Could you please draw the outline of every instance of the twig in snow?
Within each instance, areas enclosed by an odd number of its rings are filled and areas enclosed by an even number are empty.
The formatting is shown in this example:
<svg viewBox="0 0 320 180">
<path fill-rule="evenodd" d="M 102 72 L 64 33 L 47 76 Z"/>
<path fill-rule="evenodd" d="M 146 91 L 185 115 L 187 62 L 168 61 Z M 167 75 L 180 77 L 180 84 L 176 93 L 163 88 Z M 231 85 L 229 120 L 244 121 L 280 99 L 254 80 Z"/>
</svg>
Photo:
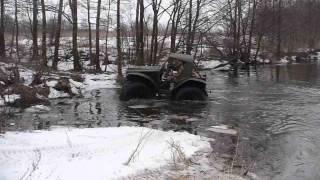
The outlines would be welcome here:
<svg viewBox="0 0 320 180">
<path fill-rule="evenodd" d="M 72 148 L 72 143 L 68 134 L 67 131 L 65 131 L 67 139 L 67 142 L 70 148 Z"/>
<path fill-rule="evenodd" d="M 149 130 L 148 132 L 139 138 L 139 141 L 136 147 L 132 153 L 131 154 L 127 161 L 127 162 L 124 163 L 124 165 L 129 165 L 131 161 L 135 161 L 134 160 L 138 154 L 139 153 L 138 151 L 140 147 L 145 139 L 151 136 L 152 132 L 152 130 Z"/>
<path fill-rule="evenodd" d="M 73 147 L 72 142 L 67 132 L 68 131 L 65 131 L 67 139 L 67 142 L 70 148 L 72 149 Z M 76 153 L 72 152 L 72 158 L 74 158 L 80 155 L 78 154 L 80 153 Z"/>
<path fill-rule="evenodd" d="M 234 173 L 233 172 L 233 169 L 235 161 L 236 158 L 238 154 L 239 144 L 240 134 L 239 136 L 240 132 L 237 137 L 237 142 L 234 156 L 233 157 L 230 169 L 230 174 Z"/>
</svg>

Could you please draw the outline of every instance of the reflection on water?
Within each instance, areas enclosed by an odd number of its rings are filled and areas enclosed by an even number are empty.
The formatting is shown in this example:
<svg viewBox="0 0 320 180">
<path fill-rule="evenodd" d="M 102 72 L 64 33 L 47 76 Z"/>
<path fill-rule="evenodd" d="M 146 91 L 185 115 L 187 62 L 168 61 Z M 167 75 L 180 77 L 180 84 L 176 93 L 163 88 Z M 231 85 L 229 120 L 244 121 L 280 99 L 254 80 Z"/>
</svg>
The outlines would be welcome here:
<svg viewBox="0 0 320 180">
<path fill-rule="evenodd" d="M 138 100 L 127 102 L 119 102 L 117 89 L 109 89 L 94 91 L 82 98 L 76 99 L 61 99 L 52 101 L 50 112 L 35 113 L 21 112 L 15 112 L 6 117 L 5 127 L 10 130 L 47 129 L 51 126 L 70 126 L 82 128 L 87 127 L 126 126 L 145 126 L 164 130 L 185 131 L 218 139 L 213 145 L 217 151 L 224 153 L 234 150 L 235 139 L 216 136 L 206 130 L 209 126 L 224 124 L 239 130 L 240 134 L 238 153 L 245 166 L 249 166 L 250 170 L 267 179 L 320 179 L 320 119 L 320 70 L 318 65 L 306 64 L 278 66 L 263 66 L 248 72 L 239 71 L 237 75 L 219 72 L 207 72 L 208 80 L 209 101 L 204 103 L 198 102 L 170 102 L 166 100 L 154 100 L 150 101 Z M 232 146 L 222 147 L 220 141 Z"/>
</svg>

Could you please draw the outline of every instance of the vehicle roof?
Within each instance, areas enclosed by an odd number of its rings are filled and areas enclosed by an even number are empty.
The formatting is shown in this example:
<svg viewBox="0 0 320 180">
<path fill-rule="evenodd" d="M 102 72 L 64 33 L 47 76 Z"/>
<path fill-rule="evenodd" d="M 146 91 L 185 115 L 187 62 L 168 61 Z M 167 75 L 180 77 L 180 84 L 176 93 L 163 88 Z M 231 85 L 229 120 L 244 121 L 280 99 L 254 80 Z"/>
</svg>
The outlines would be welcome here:
<svg viewBox="0 0 320 180">
<path fill-rule="evenodd" d="M 171 53 L 169 56 L 169 58 L 172 58 L 183 61 L 183 62 L 192 63 L 193 63 L 193 56 L 185 54 Z"/>
</svg>

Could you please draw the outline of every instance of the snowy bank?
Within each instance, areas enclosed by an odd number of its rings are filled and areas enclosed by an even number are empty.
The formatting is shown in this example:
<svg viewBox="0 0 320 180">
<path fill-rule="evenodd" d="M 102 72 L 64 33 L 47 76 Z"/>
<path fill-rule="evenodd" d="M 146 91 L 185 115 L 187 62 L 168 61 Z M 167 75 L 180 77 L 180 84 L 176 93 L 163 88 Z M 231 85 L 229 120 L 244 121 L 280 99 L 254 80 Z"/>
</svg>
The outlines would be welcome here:
<svg viewBox="0 0 320 180">
<path fill-rule="evenodd" d="M 85 74 L 83 75 L 85 79 L 83 88 L 85 92 L 86 92 L 98 89 L 116 88 L 118 87 L 117 83 L 116 82 L 117 74 Z"/>
<path fill-rule="evenodd" d="M 74 129 L 57 129 L 50 131 L 18 132 L 8 132 L 4 135 L 0 137 L 0 180 L 22 179 L 26 178 L 31 179 L 55 179 L 68 180 L 73 179 L 82 180 L 92 179 L 96 180 L 103 179 L 115 179 L 136 174 L 148 169 L 150 170 L 159 168 L 172 162 L 174 152 L 172 142 L 179 147 L 186 157 L 190 157 L 199 150 L 211 148 L 209 142 L 204 138 L 183 132 L 166 132 L 138 127 L 119 127 L 117 128 Z"/>
<path fill-rule="evenodd" d="M 209 61 L 200 61 L 200 62 L 199 66 L 204 69 L 213 69 L 218 66 L 224 64 L 228 63 L 225 61 L 221 61 L 223 62 L 216 60 L 211 60 Z M 230 69 L 230 65 L 226 65 L 226 66 L 215 69 L 215 70 L 219 70 L 223 71 L 224 70 L 226 71 Z"/>
<path fill-rule="evenodd" d="M 90 70 L 84 72 L 80 74 L 60 71 L 40 74 L 35 71 L 22 66 L 23 65 L 17 65 L 10 63 L 6 63 L 0 62 L 0 73 L 6 81 L 0 81 L 0 88 L 2 92 L 0 92 L 0 106 L 9 105 L 14 105 L 18 107 L 22 104 L 26 107 L 40 103 L 40 104 L 49 99 L 66 98 L 77 96 L 81 98 L 83 94 L 98 89 L 115 88 L 119 87 L 116 81 L 117 75 L 117 67 L 113 63 L 106 66 L 101 64 L 102 67 L 105 72 L 98 73 L 94 74 L 90 73 Z M 10 78 L 15 70 L 19 72 L 16 79 Z M 69 67 L 68 64 L 72 67 L 72 62 L 64 62 L 64 66 Z M 26 99 L 30 100 L 30 104 L 25 101 Z M 19 99 L 22 103 L 18 103 Z M 19 89 L 17 86 L 18 83 Z"/>
</svg>

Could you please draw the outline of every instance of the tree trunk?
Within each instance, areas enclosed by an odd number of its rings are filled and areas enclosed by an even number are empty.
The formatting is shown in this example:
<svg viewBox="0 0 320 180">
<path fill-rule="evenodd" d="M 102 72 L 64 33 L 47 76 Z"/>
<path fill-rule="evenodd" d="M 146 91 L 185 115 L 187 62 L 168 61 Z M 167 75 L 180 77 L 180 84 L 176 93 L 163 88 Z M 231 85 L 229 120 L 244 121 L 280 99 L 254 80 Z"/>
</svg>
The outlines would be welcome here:
<svg viewBox="0 0 320 180">
<path fill-rule="evenodd" d="M 101 6 L 101 0 L 98 0 L 97 10 L 96 25 L 96 55 L 95 59 L 96 71 L 101 71 L 99 55 L 100 55 L 100 42 L 99 44 L 100 36 L 100 22 Z"/>
<path fill-rule="evenodd" d="M 161 41 L 161 43 L 159 51 L 160 55 L 162 52 L 164 47 L 165 41 L 167 37 L 170 23 L 170 19 L 167 23 L 165 32 Z M 173 14 L 173 13 L 171 13 L 170 16 L 171 19 Z"/>
<path fill-rule="evenodd" d="M 120 12 L 120 0 L 117 0 L 117 47 L 118 57 L 117 61 L 118 69 L 118 78 L 119 80 L 123 78 L 122 69 L 122 58 L 121 41 L 121 33 L 120 35 L 121 31 Z"/>
<path fill-rule="evenodd" d="M 19 49 L 19 45 L 18 40 L 19 42 L 19 29 L 18 14 L 18 5 L 17 0 L 15 0 L 15 25 L 16 31 L 15 29 L 16 36 L 14 37 L 16 37 L 15 41 L 16 51 L 16 55 L 19 62 L 20 62 Z"/>
<path fill-rule="evenodd" d="M 191 35 L 192 33 L 192 14 L 193 4 L 192 0 L 189 0 L 189 9 L 188 24 L 188 32 L 186 42 L 186 54 L 189 54 L 190 56 L 192 49 Z"/>
<path fill-rule="evenodd" d="M 241 0 L 237 0 L 237 9 L 238 7 L 237 13 L 238 11 L 237 20 L 237 34 L 236 32 L 237 36 L 236 46 L 237 52 L 237 59 L 240 59 L 241 53 L 240 41 L 241 37 L 241 25 L 242 13 L 242 9 Z"/>
<path fill-rule="evenodd" d="M 73 60 L 74 70 L 77 71 L 81 71 L 82 69 L 80 62 L 80 59 L 78 49 L 78 44 L 77 40 L 78 34 L 78 22 L 77 7 L 77 0 L 68 0 L 71 2 L 70 5 L 72 17 L 72 48 Z"/>
<path fill-rule="evenodd" d="M 136 9 L 135 25 L 135 47 L 136 53 L 135 51 L 136 57 L 135 64 L 138 64 L 138 58 L 139 48 L 139 44 L 140 40 L 139 39 L 140 35 L 139 30 L 140 32 L 139 27 L 139 14 L 140 4 L 140 0 L 137 0 Z"/>
<path fill-rule="evenodd" d="M 88 26 L 88 30 L 89 30 L 88 34 L 89 38 L 88 36 L 89 40 L 89 55 L 90 65 L 91 65 L 95 64 L 93 63 L 92 50 L 92 31 L 90 17 L 90 11 L 91 9 L 90 0 L 87 0 L 87 12 Z"/>
<path fill-rule="evenodd" d="M 280 60 L 281 56 L 281 43 L 282 39 L 281 35 L 282 25 L 282 0 L 279 0 L 278 5 L 278 25 L 277 40 L 277 47 L 276 56 L 277 60 Z"/>
<path fill-rule="evenodd" d="M 250 60 L 252 56 L 251 57 L 252 44 L 253 34 L 255 25 L 256 13 L 257 1 L 255 0 L 253 0 L 252 14 L 249 33 L 249 41 L 247 53 Z"/>
<path fill-rule="evenodd" d="M 55 70 L 57 70 L 57 66 L 59 59 L 59 52 L 60 40 L 61 28 L 62 18 L 63 4 L 63 0 L 60 0 L 59 3 L 58 18 L 56 30 L 55 34 L 54 53 L 54 57 L 52 67 Z"/>
<path fill-rule="evenodd" d="M 108 38 L 109 34 L 110 18 L 110 14 L 111 4 L 111 0 L 109 0 L 108 2 L 108 6 L 107 21 L 106 34 L 106 38 L 105 36 L 106 40 L 105 55 L 104 63 L 105 67 L 105 72 L 107 69 L 107 65 L 109 64 L 108 49 Z"/>
<path fill-rule="evenodd" d="M 178 26 L 184 13 L 184 7 L 182 11 L 182 0 L 176 0 L 174 1 L 173 14 L 171 20 L 171 34 L 170 51 L 171 53 L 176 52 L 176 39 Z"/>
<path fill-rule="evenodd" d="M 38 0 L 33 0 L 33 13 L 32 30 L 33 46 L 32 60 L 38 60 L 39 56 L 38 58 L 38 17 L 37 19 L 38 13 Z"/>
<path fill-rule="evenodd" d="M 46 37 L 47 33 L 47 29 L 46 14 L 45 4 L 44 0 L 41 0 L 42 12 L 42 55 L 43 63 L 44 67 L 47 67 L 47 46 L 46 48 L 47 40 L 46 42 L 47 36 Z"/>
<path fill-rule="evenodd" d="M 189 52 L 187 52 L 187 54 L 189 53 L 190 55 L 193 48 L 193 44 L 195 37 L 197 27 L 200 14 L 202 0 L 197 0 L 196 12 L 194 20 L 192 26 L 192 30 L 190 36 L 190 43 Z"/>
<path fill-rule="evenodd" d="M 139 22 L 137 23 L 136 24 L 138 28 L 137 33 L 136 37 L 137 36 L 136 44 L 137 48 L 136 47 L 137 53 L 136 51 L 137 56 L 136 65 L 144 65 L 144 0 L 138 0 L 138 3 L 137 8 L 139 8 L 139 11 L 135 11 L 140 13 L 138 15 L 139 18 L 136 17 L 136 21 L 138 18 Z"/>
<path fill-rule="evenodd" d="M 152 35 L 151 46 L 150 61 L 151 63 L 149 64 L 156 64 L 157 62 L 158 43 L 158 16 L 160 5 L 161 7 L 162 0 L 159 0 L 159 3 L 158 0 L 153 0 L 152 3 L 153 15 L 154 13 L 153 20 L 153 24 Z"/>
<path fill-rule="evenodd" d="M 152 0 L 152 6 L 153 12 L 154 16 L 153 14 L 153 19 L 152 32 L 151 37 L 150 52 L 149 62 L 148 62 L 150 66 L 153 62 L 153 58 L 154 52 L 153 54 L 154 48 L 155 42 L 154 44 L 155 38 L 155 28 L 157 19 L 156 14 L 156 5 L 157 1 L 156 3 L 157 0 Z"/>
<path fill-rule="evenodd" d="M 5 29 L 4 22 L 4 17 L 5 13 L 4 10 L 5 12 L 4 0 L 0 0 L 0 8 L 1 12 L 0 17 L 0 57 L 4 57 L 6 53 L 5 50 L 5 44 L 4 29 Z"/>
<path fill-rule="evenodd" d="M 10 51 L 10 57 L 12 57 L 14 45 L 15 33 L 15 23 L 13 26 L 13 31 L 11 35 Z"/>
</svg>

